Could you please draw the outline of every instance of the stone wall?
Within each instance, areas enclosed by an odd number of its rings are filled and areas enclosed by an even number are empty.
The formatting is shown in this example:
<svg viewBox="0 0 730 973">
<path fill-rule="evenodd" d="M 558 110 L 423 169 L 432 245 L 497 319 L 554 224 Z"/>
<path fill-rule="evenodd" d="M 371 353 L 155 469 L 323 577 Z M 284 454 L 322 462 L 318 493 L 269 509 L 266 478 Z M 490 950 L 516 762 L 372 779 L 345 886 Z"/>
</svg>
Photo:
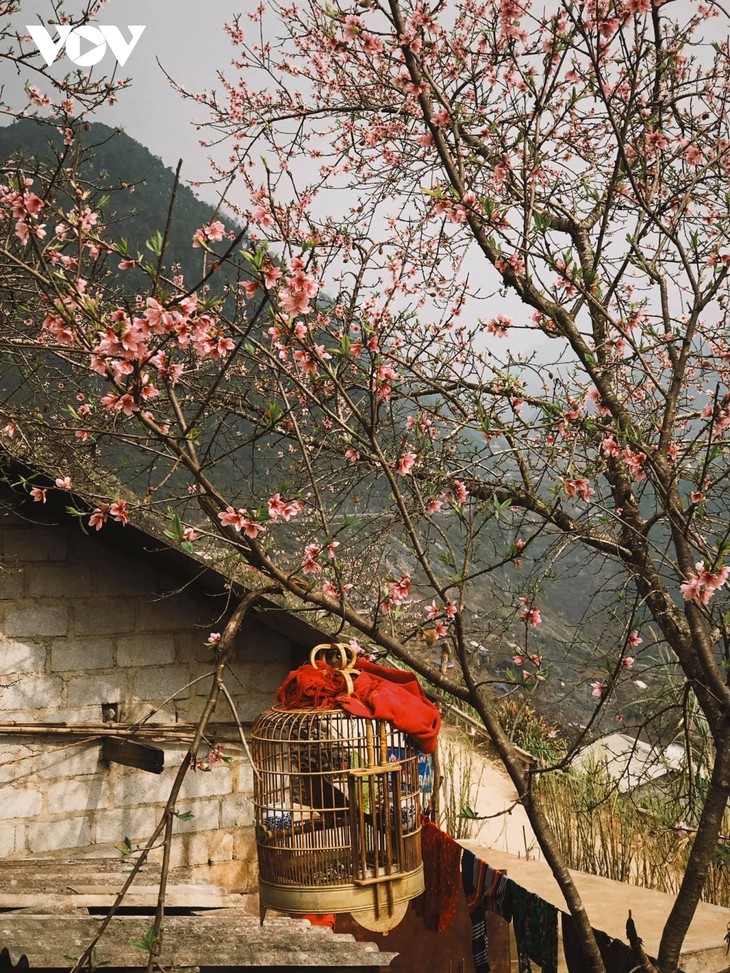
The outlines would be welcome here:
<svg viewBox="0 0 730 973">
<path fill-rule="evenodd" d="M 160 567 L 156 541 L 137 554 L 123 553 L 96 534 L 85 534 L 67 517 L 53 523 L 39 508 L 22 515 L 6 507 L 0 510 L 0 725 L 14 721 L 96 723 L 103 720 L 102 707 L 114 703 L 118 722 L 133 723 L 164 703 L 151 722 L 192 722 L 200 715 L 211 679 L 188 685 L 210 670 L 212 655 L 204 644 L 210 631 L 222 629 L 227 600 L 205 596 L 199 583 L 186 584 Z M 159 775 L 100 761 L 100 741 L 68 736 L 21 736 L 2 733 L 0 737 L 0 858 L 59 855 L 82 848 L 90 853 L 112 852 L 127 838 L 140 843 L 152 832 L 186 747 L 173 739 L 144 740 L 165 749 L 165 771 Z M 215 765 L 210 772 L 187 773 L 178 810 L 192 812 L 193 818 L 177 822 L 173 863 L 212 867 L 209 877 L 237 889 L 249 888 L 255 876 L 255 849 L 252 832 L 252 771 L 240 745 L 225 744 L 233 762 Z M 243 630 L 228 685 L 244 725 L 272 703 L 274 690 L 293 664 L 293 645 L 259 621 L 253 620 Z M 231 715 L 222 700 L 213 721 L 231 722 Z"/>
</svg>

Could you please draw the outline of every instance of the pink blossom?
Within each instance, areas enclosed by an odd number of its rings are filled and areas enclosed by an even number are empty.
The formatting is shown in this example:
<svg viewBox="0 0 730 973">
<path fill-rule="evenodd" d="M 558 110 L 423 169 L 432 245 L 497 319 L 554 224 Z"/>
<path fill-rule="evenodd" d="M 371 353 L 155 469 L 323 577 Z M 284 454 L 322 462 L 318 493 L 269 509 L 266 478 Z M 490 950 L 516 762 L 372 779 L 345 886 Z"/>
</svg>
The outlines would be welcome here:
<svg viewBox="0 0 730 973">
<path fill-rule="evenodd" d="M 126 502 L 124 499 L 120 499 L 110 505 L 109 512 L 115 522 L 122 523 L 125 527 L 128 522 L 128 516 Z"/>
<path fill-rule="evenodd" d="M 572 479 L 564 479 L 563 484 L 564 490 L 568 497 L 574 498 L 579 494 L 586 503 L 596 491 L 589 485 L 590 481 L 586 478 L 574 478 Z"/>
<path fill-rule="evenodd" d="M 623 668 L 630 669 L 633 667 L 635 661 L 634 657 L 630 657 L 626 656 L 621 659 L 621 665 Z"/>
<path fill-rule="evenodd" d="M 513 320 L 503 314 L 499 314 L 487 324 L 486 328 L 487 332 L 501 338 L 507 337 L 510 327 L 513 326 Z"/>
<path fill-rule="evenodd" d="M 441 500 L 431 500 L 428 504 L 426 509 L 428 514 L 431 515 L 438 512 L 442 509 L 443 503 Z"/>
<path fill-rule="evenodd" d="M 250 539 L 257 539 L 258 534 L 264 530 L 264 526 L 247 517 L 243 521 L 243 531 L 246 537 Z"/>
<path fill-rule="evenodd" d="M 525 662 L 526 656 L 521 654 L 517 654 L 513 656 L 513 662 L 518 666 L 522 666 Z"/>
<path fill-rule="evenodd" d="M 453 485 L 455 498 L 457 503 L 461 504 L 465 503 L 469 495 L 469 491 L 461 480 L 455 480 Z"/>
<path fill-rule="evenodd" d="M 680 590 L 685 600 L 697 600 L 704 605 L 708 604 L 716 591 L 724 586 L 730 574 L 730 566 L 725 566 L 713 572 L 705 568 L 702 561 L 695 563 L 696 574 L 690 574 L 687 580 L 680 585 Z"/>
<path fill-rule="evenodd" d="M 261 206 L 254 210 L 251 217 L 252 221 L 263 227 L 270 227 L 274 225 L 274 219 L 270 211 L 262 206 Z"/>
<path fill-rule="evenodd" d="M 248 521 L 247 511 L 242 508 L 235 510 L 229 505 L 226 510 L 218 513 L 217 517 L 223 526 L 232 526 L 236 532 L 241 532 L 245 527 Z"/>
<path fill-rule="evenodd" d="M 273 519 L 283 515 L 286 509 L 286 504 L 282 499 L 280 493 L 276 493 L 273 497 L 269 498 L 268 503 L 268 515 Z"/>
<path fill-rule="evenodd" d="M 47 490 L 45 488 L 35 487 L 30 488 L 30 494 L 34 501 L 39 502 L 45 503 Z"/>
<path fill-rule="evenodd" d="M 703 157 L 702 153 L 698 147 L 694 145 L 689 145 L 684 152 L 684 160 L 690 165 L 699 165 L 702 161 Z"/>
<path fill-rule="evenodd" d="M 407 475 L 413 467 L 417 459 L 417 453 L 411 452 L 406 452 L 398 461 L 396 465 L 396 473 L 402 476 Z"/>
<path fill-rule="evenodd" d="M 597 680 L 592 682 L 591 681 L 592 693 L 593 698 L 601 698 L 606 690 L 606 685 L 601 681 Z"/>
<path fill-rule="evenodd" d="M 282 272 L 280 268 L 272 263 L 270 263 L 263 269 L 264 279 L 264 283 L 267 288 L 271 289 L 282 276 Z"/>
<path fill-rule="evenodd" d="M 635 647 L 643 643 L 643 639 L 639 635 L 638 630 L 633 630 L 630 634 L 628 638 L 628 644 Z"/>
<path fill-rule="evenodd" d="M 212 222 L 204 228 L 208 239 L 214 242 L 219 242 L 224 238 L 226 230 L 224 225 L 221 221 L 217 220 Z"/>
<path fill-rule="evenodd" d="M 94 527 L 98 532 L 107 520 L 109 509 L 109 505 L 103 503 L 100 507 L 96 507 L 92 512 L 87 523 L 90 527 Z"/>
<path fill-rule="evenodd" d="M 398 604 L 408 596 L 411 588 L 411 579 L 409 575 L 404 575 L 399 581 L 391 583 L 388 596 L 390 603 L 394 605 Z"/>
<path fill-rule="evenodd" d="M 206 645 L 215 645 L 221 642 L 221 632 L 211 632 L 208 637 Z"/>
<path fill-rule="evenodd" d="M 617 443 L 613 436 L 608 436 L 603 442 L 601 448 L 605 456 L 610 457 L 616 457 L 621 455 L 621 449 Z"/>
<path fill-rule="evenodd" d="M 525 621 L 532 627 L 536 627 L 542 622 L 540 609 L 536 608 L 527 609 L 526 607 L 521 614 L 521 620 Z"/>
<path fill-rule="evenodd" d="M 225 237 L 225 225 L 220 221 L 217 220 L 200 228 L 196 231 L 193 237 L 193 247 L 200 247 L 208 242 L 219 242 Z"/>
<path fill-rule="evenodd" d="M 646 454 L 640 451 L 633 451 L 630 446 L 625 446 L 622 452 L 625 464 L 636 482 L 641 482 L 645 477 L 643 466 L 646 459 Z"/>
<path fill-rule="evenodd" d="M 356 449 L 350 448 L 344 454 L 347 459 L 352 463 L 357 462 L 360 458 L 360 453 Z"/>
<path fill-rule="evenodd" d="M 284 311 L 291 317 L 295 317 L 309 313 L 312 309 L 308 298 L 305 293 L 290 290 L 286 288 L 280 293 L 279 302 Z"/>
<path fill-rule="evenodd" d="M 305 547 L 305 559 L 302 566 L 303 573 L 308 574 L 314 574 L 322 571 L 322 567 L 316 559 L 321 552 L 321 548 L 315 544 L 310 544 Z"/>
<path fill-rule="evenodd" d="M 60 477 L 55 479 L 55 485 L 58 489 L 69 490 L 71 489 L 71 479 L 68 475 L 64 477 Z"/>
<path fill-rule="evenodd" d="M 436 605 L 435 601 L 432 601 L 432 603 L 424 608 L 424 610 L 427 616 L 428 620 L 434 620 L 440 616 L 441 612 L 440 607 Z"/>
</svg>

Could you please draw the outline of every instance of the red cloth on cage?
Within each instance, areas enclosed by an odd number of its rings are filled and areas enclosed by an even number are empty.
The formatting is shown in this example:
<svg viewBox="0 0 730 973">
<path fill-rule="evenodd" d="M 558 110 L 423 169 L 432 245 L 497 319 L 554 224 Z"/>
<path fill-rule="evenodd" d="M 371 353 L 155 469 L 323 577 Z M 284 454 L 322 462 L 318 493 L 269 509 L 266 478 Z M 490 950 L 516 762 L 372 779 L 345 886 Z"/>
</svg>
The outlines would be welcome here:
<svg viewBox="0 0 730 973">
<path fill-rule="evenodd" d="M 359 659 L 354 663 L 357 674 L 353 673 L 354 694 L 350 695 L 341 672 L 322 660 L 316 660 L 316 666 L 307 663 L 290 673 L 277 692 L 277 704 L 284 709 L 339 707 L 355 716 L 388 721 L 408 735 L 423 753 L 431 753 L 435 750 L 441 721 L 438 709 L 425 695 L 414 674 L 377 665 L 364 659 Z"/>
</svg>

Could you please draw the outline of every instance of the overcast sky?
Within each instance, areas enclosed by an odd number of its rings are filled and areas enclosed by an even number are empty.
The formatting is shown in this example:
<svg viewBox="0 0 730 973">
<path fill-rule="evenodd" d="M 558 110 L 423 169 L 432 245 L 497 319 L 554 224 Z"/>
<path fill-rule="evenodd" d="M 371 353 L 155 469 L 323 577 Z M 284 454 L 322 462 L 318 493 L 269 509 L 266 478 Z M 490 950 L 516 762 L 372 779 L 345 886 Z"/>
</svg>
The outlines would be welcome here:
<svg viewBox="0 0 730 973">
<path fill-rule="evenodd" d="M 228 69 L 234 50 L 223 30 L 223 25 L 238 13 L 245 15 L 257 6 L 259 0 L 108 0 L 97 22 L 125 28 L 131 24 L 145 25 L 146 29 L 122 72 L 134 79 L 131 88 L 121 93 L 117 106 L 103 106 L 94 117 L 108 124 L 123 127 L 128 134 L 145 145 L 168 165 L 174 166 L 181 157 L 184 161 L 184 175 L 190 180 L 201 180 L 207 177 L 209 151 L 198 146 L 201 133 L 195 130 L 195 122 L 205 119 L 205 111 L 182 99 L 168 84 L 163 69 L 190 90 L 198 91 L 217 87 L 217 70 Z M 40 15 L 48 18 L 52 10 L 52 0 L 22 0 L 20 14 L 13 18 L 17 25 L 36 24 Z M 711 34 L 716 41 L 727 37 L 727 18 L 721 17 L 711 23 Z M 696 7 L 696 0 L 671 0 L 674 15 L 684 15 Z M 8 91 L 22 92 L 22 80 L 7 77 L 0 80 L 8 85 Z M 65 5 L 70 13 L 83 9 L 84 2 L 73 0 Z M 113 65 L 113 56 L 109 52 L 99 66 L 107 72 Z"/>
<path fill-rule="evenodd" d="M 219 87 L 217 72 L 223 69 L 227 75 L 234 49 L 222 27 L 237 14 L 244 15 L 257 7 L 257 0 L 109 0 L 96 22 L 121 27 L 126 38 L 128 25 L 145 25 L 145 30 L 120 75 L 132 77 L 132 87 L 120 93 L 118 104 L 97 109 L 94 119 L 122 128 L 172 168 L 183 158 L 182 177 L 187 181 L 203 181 L 208 179 L 210 150 L 199 145 L 203 133 L 194 125 L 205 120 L 205 109 L 181 98 L 170 86 L 164 72 L 193 92 Z M 12 19 L 20 29 L 52 15 L 52 0 L 22 0 L 20 14 Z M 23 84 L 27 78 L 0 77 L 8 100 L 24 101 Z M 499 299 L 498 310 L 524 320 L 524 312 L 514 296 Z M 725 16 L 712 21 L 708 32 L 714 40 L 726 39 L 728 21 Z M 671 0 L 674 15 L 683 17 L 696 8 L 696 0 Z M 482 256 L 470 268 L 471 281 L 487 279 Z M 536 334 L 521 333 L 516 343 L 524 351 L 534 349 Z M 113 56 L 109 52 L 96 70 L 109 73 L 114 65 Z M 86 5 L 80 0 L 73 0 L 64 7 L 69 13 L 80 12 Z M 211 187 L 194 190 L 212 203 L 217 199 Z M 483 307 L 477 307 L 467 316 L 490 315 Z M 220 151 L 223 159 L 228 155 L 224 146 Z M 538 344 L 548 344 L 547 339 L 538 340 Z"/>
<path fill-rule="evenodd" d="M 184 160 L 183 176 L 190 180 L 202 180 L 208 176 L 208 152 L 199 146 L 200 132 L 195 131 L 194 122 L 204 119 L 204 111 L 181 99 L 166 81 L 163 69 L 189 89 L 198 90 L 216 87 L 218 69 L 229 65 L 233 49 L 222 27 L 237 13 L 243 13 L 256 7 L 251 0 L 109 0 L 97 22 L 122 27 L 127 38 L 127 25 L 145 25 L 146 29 L 120 75 L 133 77 L 132 87 L 120 93 L 118 105 L 101 107 L 94 115 L 94 119 L 122 128 L 170 166 L 175 166 L 180 157 Z M 53 6 L 48 0 L 24 0 L 14 23 L 24 26 L 37 23 L 40 15 L 48 17 Z M 4 77 L 8 92 L 20 99 L 23 79 Z M 99 66 L 106 74 L 113 66 L 113 56 L 109 52 Z M 83 9 L 84 3 L 73 2 L 65 5 L 70 14 Z"/>
</svg>

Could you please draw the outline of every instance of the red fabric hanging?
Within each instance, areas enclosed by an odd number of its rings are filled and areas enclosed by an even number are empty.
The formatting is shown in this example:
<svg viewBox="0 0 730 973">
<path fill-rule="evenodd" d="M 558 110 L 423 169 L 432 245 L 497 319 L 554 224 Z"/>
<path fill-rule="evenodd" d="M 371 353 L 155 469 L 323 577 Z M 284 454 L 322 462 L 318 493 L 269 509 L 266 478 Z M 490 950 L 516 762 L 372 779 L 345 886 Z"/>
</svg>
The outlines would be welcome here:
<svg viewBox="0 0 730 973">
<path fill-rule="evenodd" d="M 462 847 L 436 825 L 424 817 L 421 835 L 425 890 L 422 898 L 418 902 L 417 911 L 422 917 L 427 928 L 432 931 L 442 933 L 447 929 L 455 916 L 461 892 L 461 871 L 460 867 Z"/>
<path fill-rule="evenodd" d="M 423 753 L 431 753 L 435 750 L 441 721 L 438 709 L 425 695 L 414 674 L 377 665 L 364 659 L 357 659 L 353 675 L 354 691 L 350 696 L 341 672 L 322 660 L 316 660 L 316 666 L 305 664 L 290 673 L 277 692 L 277 704 L 284 709 L 318 709 L 336 706 L 358 717 L 387 720 L 410 737 Z"/>
</svg>

